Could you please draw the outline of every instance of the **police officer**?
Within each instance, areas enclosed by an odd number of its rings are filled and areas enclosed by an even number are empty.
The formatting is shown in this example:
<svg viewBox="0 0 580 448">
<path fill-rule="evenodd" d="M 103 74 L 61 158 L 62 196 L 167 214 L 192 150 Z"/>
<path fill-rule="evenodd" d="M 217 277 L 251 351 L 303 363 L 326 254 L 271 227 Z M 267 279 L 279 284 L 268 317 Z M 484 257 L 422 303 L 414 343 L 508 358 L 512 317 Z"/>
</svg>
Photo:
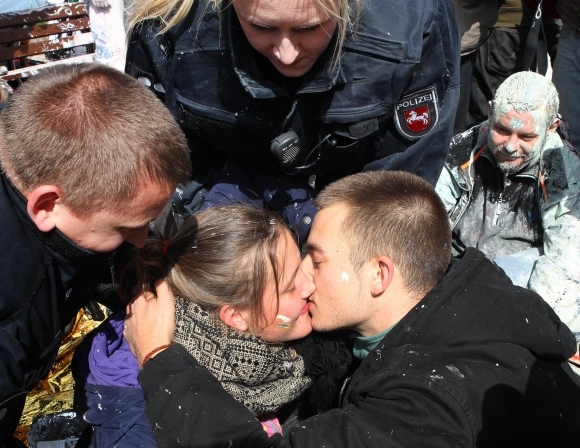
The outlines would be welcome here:
<svg viewBox="0 0 580 448">
<path fill-rule="evenodd" d="M 130 22 L 134 26 L 128 49 L 128 72 L 158 93 L 178 120 L 189 139 L 194 171 L 193 178 L 186 189 L 179 189 L 173 200 L 190 212 L 216 204 L 250 202 L 275 208 L 297 229 L 302 242 L 306 239 L 315 210 L 310 201 L 325 184 L 349 174 L 369 170 L 403 170 L 412 172 L 435 184 L 445 161 L 458 99 L 459 33 L 452 1 L 410 2 L 403 0 L 198 0 L 191 7 L 169 0 L 165 7 L 153 10 L 152 1 L 141 2 Z"/>
</svg>

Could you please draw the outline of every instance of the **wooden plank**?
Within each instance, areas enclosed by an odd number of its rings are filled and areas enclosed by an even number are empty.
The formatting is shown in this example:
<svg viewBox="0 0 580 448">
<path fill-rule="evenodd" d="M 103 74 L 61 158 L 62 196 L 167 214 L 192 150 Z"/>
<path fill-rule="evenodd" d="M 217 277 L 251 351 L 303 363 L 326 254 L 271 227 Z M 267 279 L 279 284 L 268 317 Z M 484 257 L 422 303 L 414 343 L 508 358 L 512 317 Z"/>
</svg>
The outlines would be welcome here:
<svg viewBox="0 0 580 448">
<path fill-rule="evenodd" d="M 62 19 L 67 17 L 72 18 L 82 16 L 86 16 L 87 12 L 85 3 L 67 3 L 65 4 L 39 8 L 29 10 L 10 13 L 0 14 L 0 28 L 16 26 L 21 26 L 24 24 L 28 24 L 32 25 L 38 22 L 49 21 L 49 20 Z"/>
<path fill-rule="evenodd" d="M 4 75 L 0 76 L 0 79 L 7 81 L 14 80 L 31 76 L 36 75 L 38 71 L 50 66 L 54 65 L 69 64 L 73 63 L 90 62 L 94 61 L 94 54 L 87 54 L 71 58 L 56 61 L 52 61 L 47 63 L 18 69 L 9 71 Z"/>
<path fill-rule="evenodd" d="M 92 33 L 88 32 L 53 40 L 49 40 L 48 38 L 39 42 L 32 42 L 28 44 L 24 44 L 19 46 L 0 48 L 0 60 L 17 59 L 23 57 L 46 53 L 52 51 L 63 49 L 67 49 L 94 43 Z"/>
<path fill-rule="evenodd" d="M 52 35 L 62 34 L 64 33 L 90 29 L 89 17 L 82 17 L 51 24 L 39 25 L 0 32 L 0 44 L 5 44 Z"/>
</svg>

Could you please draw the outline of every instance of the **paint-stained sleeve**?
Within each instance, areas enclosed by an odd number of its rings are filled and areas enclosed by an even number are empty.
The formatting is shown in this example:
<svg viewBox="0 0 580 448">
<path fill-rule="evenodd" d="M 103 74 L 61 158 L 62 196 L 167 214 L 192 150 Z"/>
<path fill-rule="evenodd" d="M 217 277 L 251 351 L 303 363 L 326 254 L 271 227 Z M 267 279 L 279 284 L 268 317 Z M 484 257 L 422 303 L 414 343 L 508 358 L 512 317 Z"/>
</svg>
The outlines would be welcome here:
<svg viewBox="0 0 580 448">
<path fill-rule="evenodd" d="M 452 173 L 451 169 L 446 165 L 445 165 L 435 187 L 436 191 L 443 203 L 447 212 L 450 213 L 457 204 L 461 196 L 465 192 L 459 186 Z"/>
<path fill-rule="evenodd" d="M 542 201 L 542 221 L 544 229 L 544 255 L 540 257 L 535 266 L 529 282 L 529 288 L 537 292 L 549 303 L 560 318 L 575 334 L 577 341 L 580 341 L 580 158 L 570 149 L 561 146 L 547 151 L 542 158 L 543 163 L 541 170 L 544 176 L 545 192 L 541 187 Z"/>
</svg>

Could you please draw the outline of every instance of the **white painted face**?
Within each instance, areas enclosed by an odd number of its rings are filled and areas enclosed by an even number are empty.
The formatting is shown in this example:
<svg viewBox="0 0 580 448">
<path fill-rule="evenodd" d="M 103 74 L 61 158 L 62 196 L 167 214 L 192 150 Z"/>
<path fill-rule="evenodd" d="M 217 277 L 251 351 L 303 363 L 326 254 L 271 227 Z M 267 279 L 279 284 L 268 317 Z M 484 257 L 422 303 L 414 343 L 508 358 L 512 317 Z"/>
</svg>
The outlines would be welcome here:
<svg viewBox="0 0 580 448">
<path fill-rule="evenodd" d="M 538 161 L 548 134 L 552 132 L 557 128 L 559 121 L 556 117 L 559 102 L 558 93 L 552 83 L 543 76 L 532 72 L 518 72 L 507 78 L 498 88 L 493 99 L 489 124 L 488 146 L 493 152 L 500 170 L 506 173 L 513 173 L 522 170 Z"/>
<path fill-rule="evenodd" d="M 538 159 L 547 135 L 546 123 L 546 112 L 542 110 L 535 111 L 535 113 L 519 112 L 511 108 L 508 112 L 500 116 L 496 113 L 490 120 L 490 127 L 488 139 L 488 144 L 497 162 L 499 169 L 507 174 L 516 172 Z"/>
</svg>

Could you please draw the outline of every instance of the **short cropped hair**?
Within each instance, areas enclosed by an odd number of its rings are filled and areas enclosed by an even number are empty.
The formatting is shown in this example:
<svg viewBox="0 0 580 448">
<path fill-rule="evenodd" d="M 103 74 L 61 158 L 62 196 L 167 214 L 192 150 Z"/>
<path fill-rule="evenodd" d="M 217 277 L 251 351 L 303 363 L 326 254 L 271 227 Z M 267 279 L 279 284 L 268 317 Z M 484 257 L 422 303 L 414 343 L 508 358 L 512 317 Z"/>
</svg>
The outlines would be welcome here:
<svg viewBox="0 0 580 448">
<path fill-rule="evenodd" d="M 191 165 L 185 137 L 168 110 L 152 92 L 136 80 L 116 70 L 98 63 L 85 63 L 49 67 L 27 80 L 17 91 L 0 116 L 0 163 L 8 179 L 25 195 L 41 185 L 55 185 L 61 189 L 64 203 L 75 215 L 85 216 L 103 208 L 114 208 L 135 198 L 143 183 L 152 181 L 164 186 L 187 182 L 190 176 Z"/>
<path fill-rule="evenodd" d="M 341 179 L 325 187 L 315 200 L 315 205 L 321 209 L 334 205 L 346 205 L 347 215 L 342 224 L 342 232 L 345 240 L 350 242 L 351 253 L 350 260 L 356 270 L 360 269 L 365 263 L 378 256 L 389 256 L 400 270 L 404 286 L 408 291 L 423 296 L 437 284 L 447 270 L 451 257 L 451 232 L 448 216 L 442 203 L 431 184 L 417 176 L 406 172 L 390 171 L 377 171 L 354 174 Z"/>
</svg>

